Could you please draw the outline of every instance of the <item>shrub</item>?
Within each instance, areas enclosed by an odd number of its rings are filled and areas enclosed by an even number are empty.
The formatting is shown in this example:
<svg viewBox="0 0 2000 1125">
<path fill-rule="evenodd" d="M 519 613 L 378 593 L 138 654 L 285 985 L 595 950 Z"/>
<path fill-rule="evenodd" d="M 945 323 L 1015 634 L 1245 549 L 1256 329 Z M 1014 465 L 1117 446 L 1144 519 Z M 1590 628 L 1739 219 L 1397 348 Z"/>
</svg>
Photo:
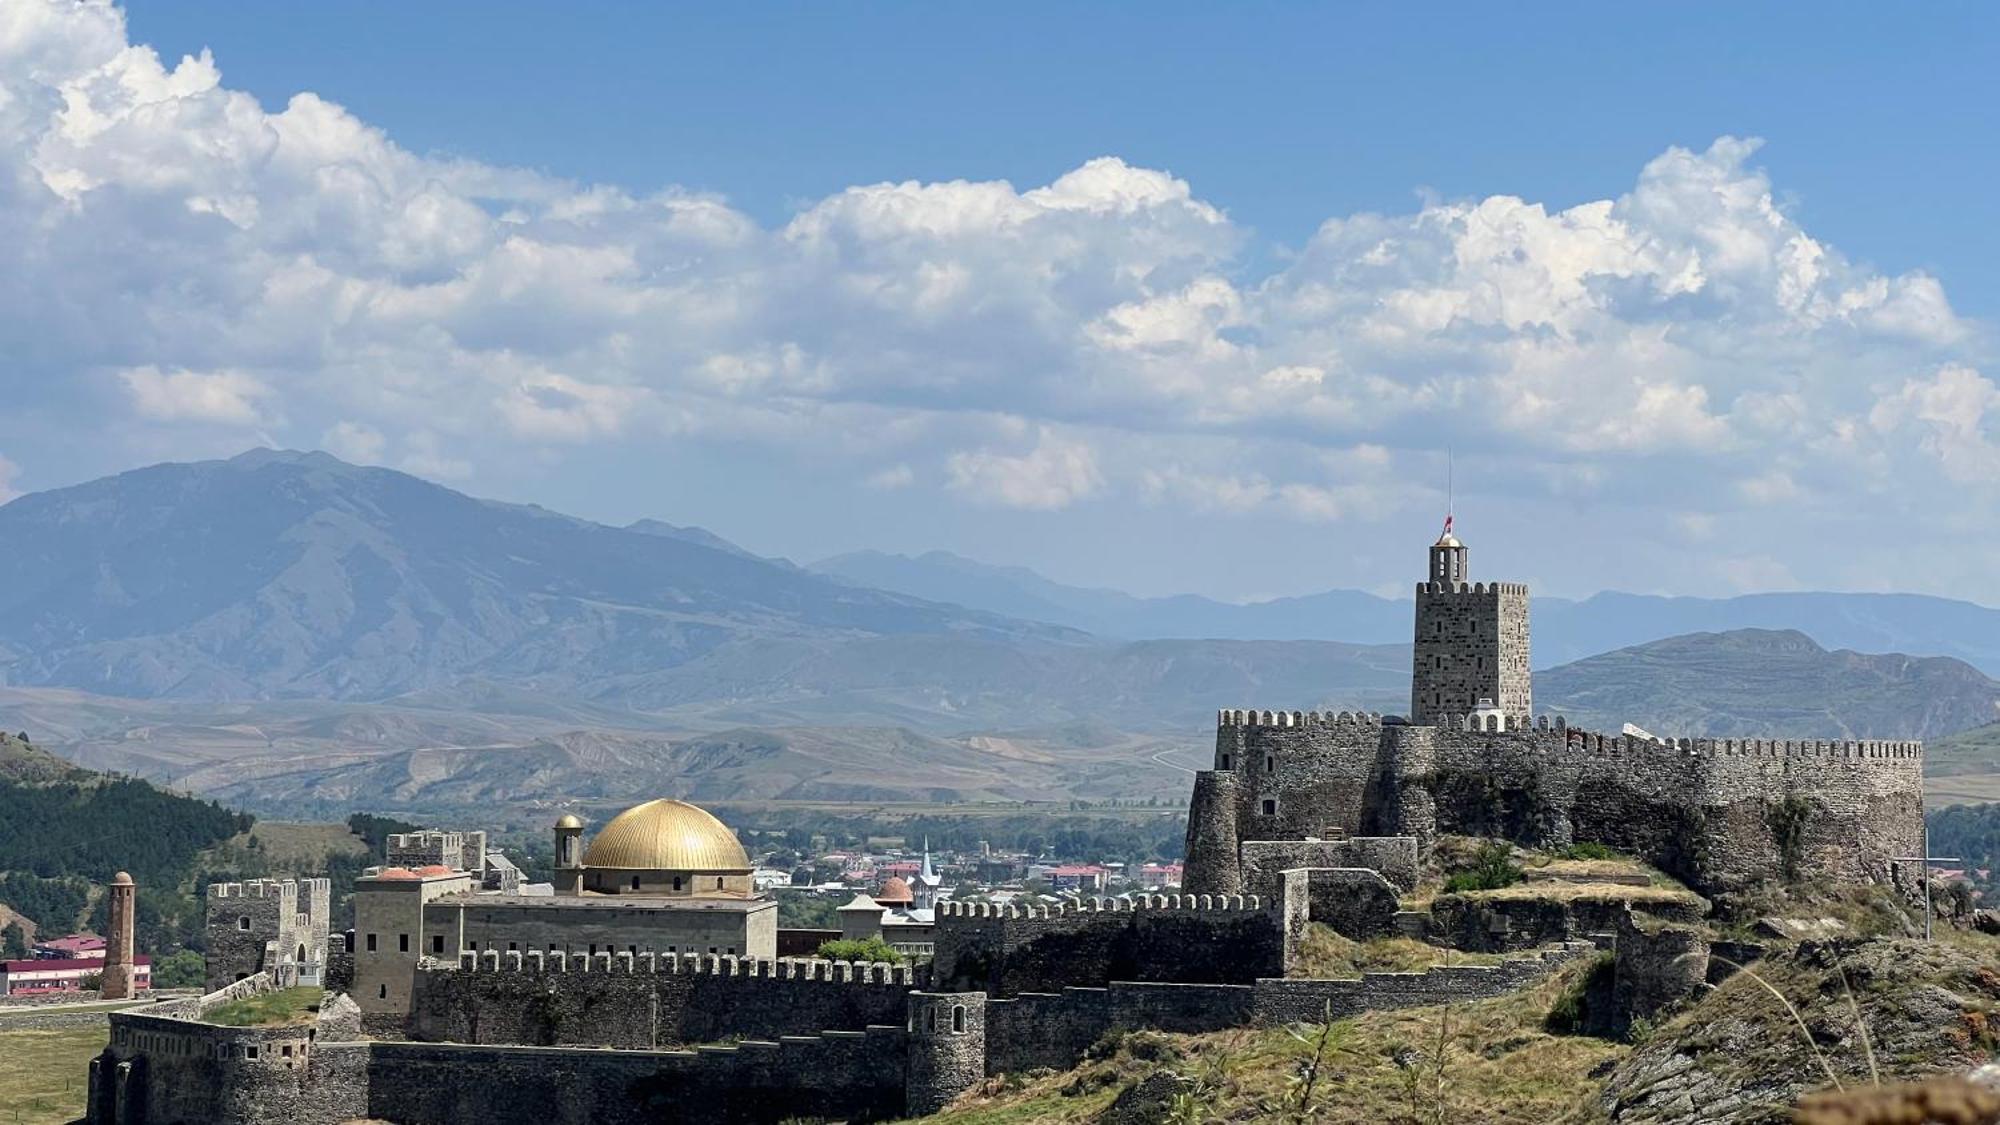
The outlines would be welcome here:
<svg viewBox="0 0 2000 1125">
<path fill-rule="evenodd" d="M 821 944 L 817 952 L 818 956 L 826 959 L 893 964 L 901 964 L 905 959 L 880 936 L 863 939 L 844 939 L 828 941 Z"/>
<path fill-rule="evenodd" d="M 1480 846 L 1465 869 L 1451 875 L 1443 886 L 1447 893 L 1497 889 L 1515 884 L 1523 879 L 1523 871 L 1512 859 L 1513 849 L 1508 843 L 1493 841 Z"/>
</svg>

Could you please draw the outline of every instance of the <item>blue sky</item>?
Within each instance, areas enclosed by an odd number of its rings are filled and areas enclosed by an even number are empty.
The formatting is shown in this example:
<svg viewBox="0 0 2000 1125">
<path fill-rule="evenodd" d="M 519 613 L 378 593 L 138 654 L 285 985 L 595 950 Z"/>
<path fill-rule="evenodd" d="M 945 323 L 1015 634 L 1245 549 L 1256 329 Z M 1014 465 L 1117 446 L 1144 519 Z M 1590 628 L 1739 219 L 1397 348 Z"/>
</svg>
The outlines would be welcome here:
<svg viewBox="0 0 2000 1125">
<path fill-rule="evenodd" d="M 154 3 L 119 11 L 21 0 L 19 27 L 0 34 L 9 238 L 19 257 L 0 335 L 19 360 L 0 380 L 19 423 L 0 437 L 0 495 L 257 444 L 315 447 L 598 518 L 700 522 L 755 549 L 806 558 L 862 547 L 952 550 L 1092 584 L 1245 597 L 1346 585 L 1393 590 L 1413 578 L 1438 517 L 1444 449 L 1459 458 L 1461 523 L 1483 571 L 1570 595 L 1611 588 L 1700 593 L 1804 587 L 1961 591 L 1978 580 L 2000 450 L 1995 358 L 1999 18 L 1979 6 L 1632 10 L 1585 5 L 1381 7 L 688 7 Z"/>
</svg>

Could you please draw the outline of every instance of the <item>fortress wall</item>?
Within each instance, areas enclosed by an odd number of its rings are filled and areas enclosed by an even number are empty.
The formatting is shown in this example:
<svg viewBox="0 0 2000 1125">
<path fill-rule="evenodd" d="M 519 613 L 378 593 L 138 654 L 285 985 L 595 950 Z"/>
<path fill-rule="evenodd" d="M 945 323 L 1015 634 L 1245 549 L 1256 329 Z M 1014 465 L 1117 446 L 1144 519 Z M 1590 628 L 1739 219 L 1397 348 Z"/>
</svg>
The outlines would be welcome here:
<svg viewBox="0 0 2000 1125">
<path fill-rule="evenodd" d="M 1026 993 L 1007 999 L 986 1000 L 987 1075 L 1043 1068 L 1065 1069 L 1075 1064 L 1089 1047 L 1114 1030 L 1151 1029 L 1183 1033 L 1202 1033 L 1249 1023 L 1255 989 L 1248 985 L 1157 984 L 1115 982 L 1104 988 L 1067 988 L 1058 993 Z"/>
<path fill-rule="evenodd" d="M 1283 974 L 1284 924 L 1258 897 L 1179 894 L 1142 896 L 1045 907 L 1024 907 L 939 903 L 937 914 L 933 979 L 939 989 L 984 991 L 997 996 L 1056 991 L 1069 986 L 1100 986 L 1110 981 L 1247 983 L 1259 976 Z"/>
<path fill-rule="evenodd" d="M 903 1021 L 906 997 L 917 981 L 909 968 L 808 959 L 757 962 L 728 957 L 529 954 L 464 954 L 456 965 L 427 959 L 419 964 L 408 1034 L 414 1039 L 472 1044 L 506 1044 L 647 1049 L 727 1040 L 813 1034 L 825 1029 L 853 1030 Z"/>
<path fill-rule="evenodd" d="M 669 1120 L 697 1125 L 730 1125 L 798 1119 L 876 1119 L 902 1116 L 905 1104 L 906 1034 L 899 1015 L 897 1025 L 667 1053 L 525 1047 L 480 1047 L 448 1044 L 380 1043 L 370 1045 L 365 1116 L 417 1125 L 484 1125 L 496 1121 L 533 1121 L 547 1125 L 634 1125 Z"/>
<path fill-rule="evenodd" d="M 297 1096 L 317 1045 L 315 1025 L 262 1028 L 223 1027 L 194 1021 L 205 1002 L 189 1000 L 176 1008 L 177 1014 L 157 1014 L 159 1009 L 111 1014 L 111 1035 L 106 1051 L 91 1063 L 91 1104 L 102 1120 L 168 1122 L 263 1121 L 262 1110 L 271 1096 Z"/>
<path fill-rule="evenodd" d="M 1636 898 L 1612 888 L 1599 893 L 1550 898 L 1493 896 L 1477 892 L 1438 895 L 1429 906 L 1431 934 L 1453 948 L 1492 953 L 1529 950 L 1560 942 L 1589 940 L 1594 935 L 1614 933 L 1631 910 L 1639 910 L 1657 919 L 1690 924 L 1698 923 L 1707 915 L 1708 904 L 1690 895 L 1683 899 Z"/>
<path fill-rule="evenodd" d="M 1376 716 L 1227 710 L 1219 715 L 1217 766 L 1226 752 L 1232 771 L 1200 775 L 1189 831 L 1189 885 L 1256 893 L 1284 866 L 1372 866 L 1372 862 L 1281 848 L 1272 842 L 1370 832 L 1417 837 L 1421 848 L 1436 834 L 1491 835 L 1547 847 L 1590 840 L 1640 855 L 1710 894 L 1758 880 L 1781 868 L 1783 853 L 1774 821 L 1789 801 L 1798 820 L 1797 867 L 1802 876 L 1850 880 L 1888 876 L 1887 857 L 1920 848 L 1922 744 L 1894 741 L 1699 739 L 1653 741 L 1570 729 L 1560 720 L 1440 715 L 1435 726 L 1384 724 Z"/>
<path fill-rule="evenodd" d="M 1354 837 L 1338 840 L 1244 840 L 1239 849 L 1243 885 L 1249 891 L 1267 899 L 1278 895 L 1281 871 L 1299 868 L 1365 869 L 1378 873 L 1401 892 L 1413 891 L 1419 875 L 1419 842 L 1414 836 Z"/>
<path fill-rule="evenodd" d="M 1512 957 L 1497 965 L 1436 967 L 1422 973 L 1366 973 L 1359 979 L 1298 980 L 1294 979 L 1262 979 L 1255 983 L 1253 1010 L 1256 1022 L 1267 1025 L 1347 1018 L 1367 1011 L 1388 1010 L 1463 1002 L 1504 995 L 1526 987 L 1573 960 L 1593 955 L 1595 947 L 1582 942 L 1554 950 Z"/>
<path fill-rule="evenodd" d="M 1216 766 L 1220 771 L 1226 743 L 1230 767 L 1237 773 L 1238 804 L 1236 814 L 1240 839 L 1264 840 L 1347 835 L 1394 835 L 1396 830 L 1385 825 L 1379 811 L 1385 759 L 1382 716 L 1368 713 L 1262 712 L 1222 712 Z"/>
</svg>

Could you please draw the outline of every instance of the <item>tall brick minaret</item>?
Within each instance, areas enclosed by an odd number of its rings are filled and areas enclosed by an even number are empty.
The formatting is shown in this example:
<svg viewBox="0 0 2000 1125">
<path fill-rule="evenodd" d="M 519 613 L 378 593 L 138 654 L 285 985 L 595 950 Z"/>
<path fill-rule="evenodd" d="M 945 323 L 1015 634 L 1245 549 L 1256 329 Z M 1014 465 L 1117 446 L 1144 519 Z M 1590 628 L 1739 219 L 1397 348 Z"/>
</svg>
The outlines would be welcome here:
<svg viewBox="0 0 2000 1125">
<path fill-rule="evenodd" d="M 105 967 L 101 975 L 101 996 L 105 999 L 129 999 L 136 995 L 136 984 L 134 928 L 136 886 L 130 874 L 121 871 L 114 876 L 108 888 L 108 933 L 106 937 Z"/>
</svg>

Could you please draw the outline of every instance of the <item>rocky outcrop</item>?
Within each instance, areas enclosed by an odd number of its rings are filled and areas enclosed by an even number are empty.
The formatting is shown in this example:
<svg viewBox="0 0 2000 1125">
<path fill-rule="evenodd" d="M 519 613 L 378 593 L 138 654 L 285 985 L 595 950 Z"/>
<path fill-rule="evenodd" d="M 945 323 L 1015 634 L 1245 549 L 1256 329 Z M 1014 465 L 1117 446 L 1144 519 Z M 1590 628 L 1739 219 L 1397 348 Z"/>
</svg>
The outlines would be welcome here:
<svg viewBox="0 0 2000 1125">
<path fill-rule="evenodd" d="M 1600 1107 L 1611 1122 L 1653 1125 L 1733 1125 L 1790 1120 L 1791 1109 L 1805 1093 L 1840 1083 L 1853 1088 L 1870 1084 L 1870 1054 L 1884 1081 L 1907 1080 L 1969 1069 L 1992 1057 L 2000 1037 L 2000 942 L 1984 951 L 1904 939 L 1877 939 L 1859 943 L 1807 943 L 1769 957 L 1751 972 L 1738 973 L 1656 1032 L 1606 1078 Z M 1794 1002 L 1796 1020 L 1763 981 Z"/>
</svg>

